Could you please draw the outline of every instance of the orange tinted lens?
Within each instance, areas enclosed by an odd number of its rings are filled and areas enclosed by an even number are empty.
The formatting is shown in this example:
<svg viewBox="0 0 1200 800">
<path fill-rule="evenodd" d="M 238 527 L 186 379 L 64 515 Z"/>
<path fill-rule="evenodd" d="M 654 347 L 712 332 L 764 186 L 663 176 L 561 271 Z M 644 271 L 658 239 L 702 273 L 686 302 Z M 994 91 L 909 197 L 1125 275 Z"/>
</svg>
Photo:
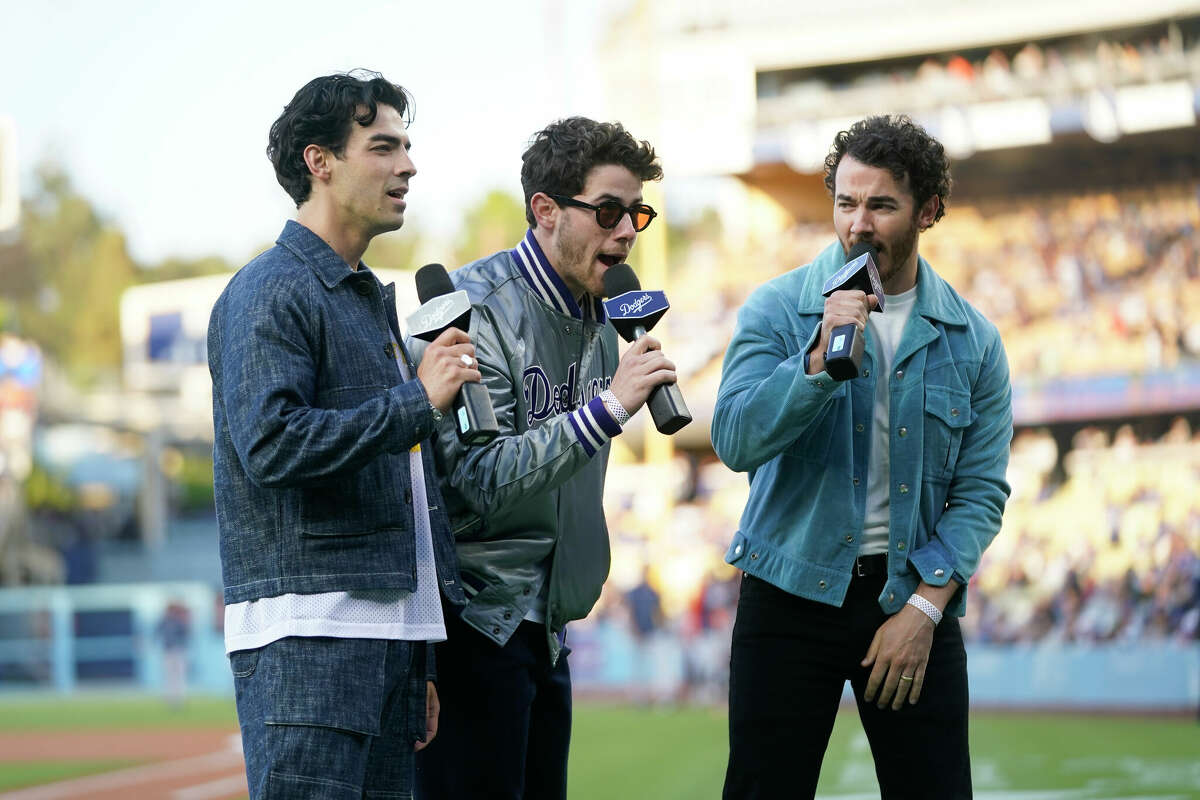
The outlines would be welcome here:
<svg viewBox="0 0 1200 800">
<path fill-rule="evenodd" d="M 653 211 L 649 206 L 641 205 L 632 209 L 632 218 L 635 230 L 640 232 L 648 226 L 655 215 Z"/>
</svg>

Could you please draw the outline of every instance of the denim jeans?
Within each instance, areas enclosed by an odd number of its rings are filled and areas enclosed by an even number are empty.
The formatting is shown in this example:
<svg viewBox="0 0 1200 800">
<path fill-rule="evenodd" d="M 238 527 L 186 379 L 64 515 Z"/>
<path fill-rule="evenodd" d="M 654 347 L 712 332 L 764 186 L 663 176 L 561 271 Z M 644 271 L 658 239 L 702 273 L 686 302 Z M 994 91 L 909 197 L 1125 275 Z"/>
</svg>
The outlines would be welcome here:
<svg viewBox="0 0 1200 800">
<path fill-rule="evenodd" d="M 968 692 L 965 650 L 957 617 L 946 616 L 935 630 L 923 689 L 918 703 L 893 712 L 863 701 L 869 670 L 860 666 L 876 631 L 888 617 L 877 602 L 887 576 L 853 577 L 843 606 L 837 607 L 800 598 L 752 576 L 744 574 L 733 635 L 731 659 L 729 716 L 730 754 L 723 797 L 735 800 L 812 798 L 846 680 L 850 680 L 884 800 L 965 800 L 972 796 L 968 739 Z"/>
<path fill-rule="evenodd" d="M 417 756 L 417 799 L 422 800 L 566 800 L 567 768 L 572 714 L 568 648 L 564 647 L 556 665 L 551 667 L 545 625 L 523 620 L 503 648 L 462 621 L 445 602 L 448 640 L 437 645 L 438 682 L 441 712 L 437 738 Z"/>
<path fill-rule="evenodd" d="M 367 798 L 406 800 L 412 797 L 413 743 L 424 736 L 425 682 L 425 642 L 290 636 L 257 649 L 230 653 L 251 800 L 360 800 Z"/>
</svg>

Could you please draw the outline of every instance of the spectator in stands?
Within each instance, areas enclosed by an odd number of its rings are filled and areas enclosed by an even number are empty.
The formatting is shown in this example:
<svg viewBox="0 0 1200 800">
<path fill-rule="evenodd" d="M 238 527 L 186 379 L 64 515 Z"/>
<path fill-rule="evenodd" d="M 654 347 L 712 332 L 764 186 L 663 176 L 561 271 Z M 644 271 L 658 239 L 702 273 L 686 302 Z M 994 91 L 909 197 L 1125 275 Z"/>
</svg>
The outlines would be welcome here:
<svg viewBox="0 0 1200 800">
<path fill-rule="evenodd" d="M 966 659 L 957 618 L 965 609 L 964 587 L 999 527 L 1009 488 L 1004 478 L 1013 426 L 1008 367 L 998 331 L 918 255 L 919 235 L 942 217 L 950 190 L 949 162 L 942 145 L 905 117 L 869 117 L 838 134 L 826 162 L 826 185 L 834 199 L 833 220 L 838 239 L 809 264 L 759 287 L 743 307 L 725 362 L 711 427 L 714 450 L 732 470 L 753 472 L 750 499 L 726 558 L 744 572 L 734 631 L 730 688 L 730 751 L 725 798 L 815 796 L 820 767 L 846 679 L 852 682 L 884 797 L 971 797 Z M 867 315 L 882 299 L 857 290 L 838 290 L 822 301 L 822 287 L 859 241 L 875 245 L 887 304 L 882 315 Z M 852 325 L 872 343 L 855 381 L 841 384 L 826 371 L 824 355 L 834 326 Z"/>
<path fill-rule="evenodd" d="M 303 86 L 271 127 L 268 149 L 278 180 L 298 206 L 297 220 L 287 222 L 276 244 L 236 273 L 214 307 L 207 336 L 215 428 L 214 477 L 225 600 L 225 642 L 231 661 L 251 799 L 343 796 L 411 796 L 414 752 L 436 733 L 438 700 L 429 672 L 432 641 L 445 638 L 440 596 L 463 603 L 450 530 L 433 467 L 430 438 L 464 381 L 481 379 L 467 334 L 452 328 L 431 344 L 417 370 L 401 345 L 393 285 L 384 286 L 361 259 L 372 237 L 403 225 L 407 190 L 416 170 L 409 156 L 408 93 L 376 73 L 322 76 Z"/>
</svg>

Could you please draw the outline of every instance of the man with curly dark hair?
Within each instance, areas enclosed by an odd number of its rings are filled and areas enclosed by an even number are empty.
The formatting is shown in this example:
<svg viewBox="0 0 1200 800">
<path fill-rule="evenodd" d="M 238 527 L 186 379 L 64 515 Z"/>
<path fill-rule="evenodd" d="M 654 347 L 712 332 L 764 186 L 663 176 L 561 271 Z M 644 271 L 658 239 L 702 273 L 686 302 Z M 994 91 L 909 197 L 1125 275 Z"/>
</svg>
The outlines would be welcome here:
<svg viewBox="0 0 1200 800">
<path fill-rule="evenodd" d="M 557 121 L 535 135 L 523 158 L 522 179 L 529 230 L 518 245 L 457 269 L 451 278 L 475 303 L 471 334 L 501 432 L 488 445 L 463 445 L 448 422 L 439 433 L 439 458 L 468 603 L 463 609 L 446 604 L 448 640 L 437 647 L 441 717 L 437 740 L 418 756 L 418 796 L 424 800 L 496 798 L 565 799 L 571 719 L 571 688 L 565 625 L 591 611 L 608 573 L 610 554 L 602 497 L 610 441 L 659 384 L 675 381 L 674 367 L 651 336 L 639 338 L 618 360 L 617 338 L 601 303 L 605 270 L 627 259 L 637 237 L 656 215 L 643 201 L 642 185 L 662 175 L 652 146 L 634 138 L 620 125 L 576 117 Z"/>
<path fill-rule="evenodd" d="M 452 328 L 430 345 L 418 370 L 401 345 L 393 284 L 384 285 L 361 259 L 373 236 L 402 227 L 414 165 L 409 155 L 409 94 L 374 72 L 320 76 L 299 89 L 270 130 L 268 151 L 279 182 L 297 204 L 296 220 L 288 221 L 275 244 L 235 274 L 211 311 L 207 349 L 213 385 L 215 497 L 224 588 L 224 636 L 232 670 L 250 797 L 257 800 L 345 797 L 408 797 L 413 780 L 414 752 L 436 734 L 437 694 L 430 674 L 432 643 L 445 637 L 440 597 L 463 603 L 450 528 L 434 471 L 431 437 L 464 381 L 480 379 L 467 334 Z"/>
<path fill-rule="evenodd" d="M 726 559 L 744 572 L 732 643 L 729 704 L 730 752 L 724 795 L 727 799 L 812 797 L 846 680 L 852 688 L 872 752 L 883 798 L 966 798 L 971 796 L 966 657 L 957 618 L 964 613 L 967 583 L 999 526 L 1009 490 L 1005 475 L 1012 430 L 1011 394 L 1006 356 L 997 329 L 965 301 L 918 253 L 919 236 L 943 215 L 951 186 L 949 163 L 941 144 L 906 117 L 875 116 L 838 133 L 825 164 L 837 239 L 810 264 L 782 275 L 755 291 L 744 306 L 726 356 L 712 426 L 713 447 L 728 467 L 751 474 L 750 497 Z M 823 298 L 823 285 L 860 242 L 875 246 L 885 302 L 883 313 L 870 313 L 880 298 L 859 290 L 839 290 Z M 867 337 L 859 378 L 839 383 L 825 369 L 824 354 L 834 328 L 852 324 Z"/>
</svg>

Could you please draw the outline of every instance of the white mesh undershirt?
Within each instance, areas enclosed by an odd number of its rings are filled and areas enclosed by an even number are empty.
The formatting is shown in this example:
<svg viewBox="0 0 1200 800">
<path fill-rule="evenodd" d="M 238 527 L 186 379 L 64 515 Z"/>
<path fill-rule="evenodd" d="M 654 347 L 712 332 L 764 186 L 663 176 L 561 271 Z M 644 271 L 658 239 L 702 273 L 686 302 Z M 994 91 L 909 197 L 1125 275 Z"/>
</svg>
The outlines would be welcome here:
<svg viewBox="0 0 1200 800">
<path fill-rule="evenodd" d="M 356 638 L 425 641 L 444 641 L 446 636 L 436 572 L 423 467 L 420 448 L 417 444 L 409 452 L 414 515 L 417 588 L 415 592 L 388 589 L 308 594 L 290 594 L 233 604 L 225 607 L 225 652 L 256 648 L 288 636 Z M 404 381 L 410 378 L 399 347 L 393 342 L 393 347 Z"/>
<path fill-rule="evenodd" d="M 888 552 L 890 519 L 890 401 L 889 382 L 895 353 L 916 300 L 917 290 L 916 286 L 898 295 L 885 295 L 885 311 L 868 315 L 868 329 L 873 339 L 873 362 L 876 379 L 874 407 L 867 480 L 867 500 L 863 535 L 858 553 L 863 556 Z"/>
</svg>

